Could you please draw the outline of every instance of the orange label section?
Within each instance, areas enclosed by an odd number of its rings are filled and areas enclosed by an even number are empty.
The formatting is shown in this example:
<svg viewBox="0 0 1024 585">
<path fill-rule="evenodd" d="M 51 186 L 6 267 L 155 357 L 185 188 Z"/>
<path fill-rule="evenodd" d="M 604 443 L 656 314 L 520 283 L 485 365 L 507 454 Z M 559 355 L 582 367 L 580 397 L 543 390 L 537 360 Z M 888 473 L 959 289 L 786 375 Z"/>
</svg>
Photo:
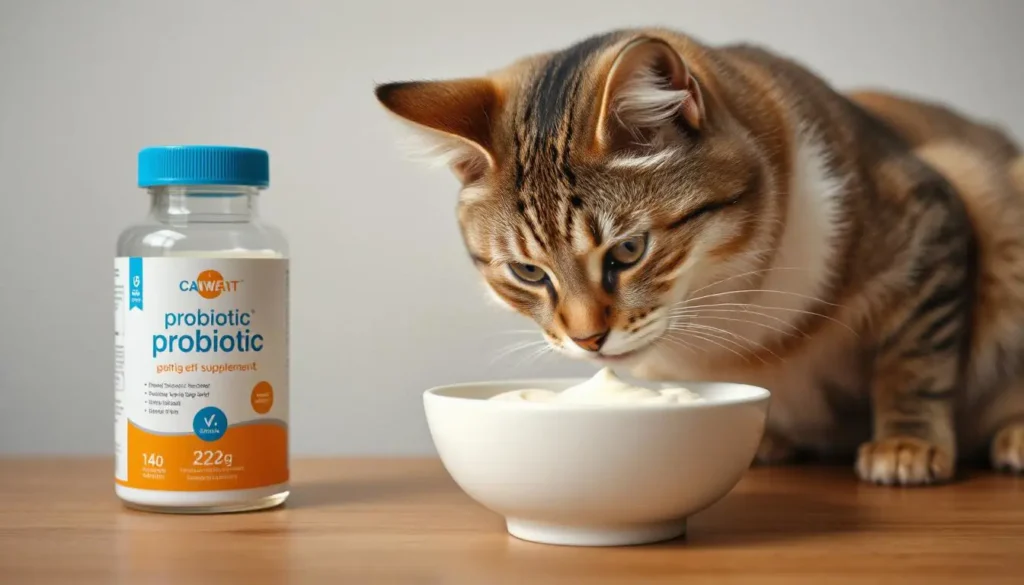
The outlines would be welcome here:
<svg viewBox="0 0 1024 585">
<path fill-rule="evenodd" d="M 133 488 L 172 491 L 202 491 L 243 489 L 263 487 L 284 483 L 289 480 L 287 430 L 282 424 L 253 423 L 230 427 L 217 441 L 205 441 L 192 434 L 184 435 L 159 435 L 150 433 L 128 422 L 128 479 L 119 484 Z"/>
<path fill-rule="evenodd" d="M 255 385 L 251 392 L 250 402 L 253 409 L 257 414 L 265 414 L 269 412 L 273 405 L 273 386 L 268 382 L 262 381 Z"/>
</svg>

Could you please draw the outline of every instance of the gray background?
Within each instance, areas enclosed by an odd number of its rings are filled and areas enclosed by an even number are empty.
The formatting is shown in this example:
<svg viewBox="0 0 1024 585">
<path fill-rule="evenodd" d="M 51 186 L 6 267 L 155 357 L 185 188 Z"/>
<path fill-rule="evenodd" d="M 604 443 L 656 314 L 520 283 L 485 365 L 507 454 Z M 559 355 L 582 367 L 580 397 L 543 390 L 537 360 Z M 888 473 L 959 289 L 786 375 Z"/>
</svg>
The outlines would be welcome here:
<svg viewBox="0 0 1024 585">
<path fill-rule="evenodd" d="M 533 337 L 508 332 L 531 324 L 490 305 L 460 243 L 454 220 L 456 181 L 446 172 L 409 164 L 394 141 L 400 135 L 372 98 L 373 82 L 407 78 L 470 75 L 499 67 L 524 54 L 560 47 L 594 32 L 626 25 L 653 24 L 677 27 L 709 42 L 760 42 L 802 61 L 841 87 L 882 86 L 941 99 L 975 115 L 1005 124 L 1019 137 L 1024 135 L 1023 1 L 827 1 L 681 0 L 558 2 L 553 0 L 388 2 L 294 1 L 0 1 L 0 201 L 0 414 L 0 453 L 110 454 L 112 447 L 112 254 L 117 232 L 146 213 L 147 197 L 134 187 L 136 149 L 162 143 L 233 143 L 267 148 L 272 156 L 272 189 L 262 198 L 265 216 L 290 234 L 293 253 L 293 452 L 297 454 L 419 454 L 432 452 L 418 395 L 430 385 L 492 377 L 588 373 L 591 369 L 553 357 L 519 366 L 515 357 L 490 363 L 503 345 Z"/>
</svg>

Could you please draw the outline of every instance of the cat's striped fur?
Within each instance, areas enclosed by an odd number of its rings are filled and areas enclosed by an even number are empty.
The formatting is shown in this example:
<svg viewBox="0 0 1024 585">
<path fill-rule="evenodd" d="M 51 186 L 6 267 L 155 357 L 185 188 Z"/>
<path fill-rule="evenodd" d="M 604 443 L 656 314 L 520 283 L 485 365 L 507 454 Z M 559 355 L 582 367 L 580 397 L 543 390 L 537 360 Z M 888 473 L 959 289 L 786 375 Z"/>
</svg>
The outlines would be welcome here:
<svg viewBox="0 0 1024 585">
<path fill-rule="evenodd" d="M 860 478 L 886 483 L 920 484 L 952 478 L 958 457 L 987 450 L 996 466 L 1024 470 L 1024 172 L 1020 149 L 1000 132 L 941 107 L 879 93 L 839 94 L 806 68 L 753 46 L 708 47 L 672 30 L 619 30 L 591 38 L 558 52 L 530 57 L 482 78 L 381 85 L 376 95 L 387 108 L 437 141 L 464 187 L 457 211 L 466 246 L 494 294 L 512 308 L 536 320 L 550 343 L 569 355 L 610 363 L 651 379 L 728 379 L 762 385 L 773 391 L 773 404 L 760 459 L 782 460 L 799 451 L 856 454 Z"/>
</svg>

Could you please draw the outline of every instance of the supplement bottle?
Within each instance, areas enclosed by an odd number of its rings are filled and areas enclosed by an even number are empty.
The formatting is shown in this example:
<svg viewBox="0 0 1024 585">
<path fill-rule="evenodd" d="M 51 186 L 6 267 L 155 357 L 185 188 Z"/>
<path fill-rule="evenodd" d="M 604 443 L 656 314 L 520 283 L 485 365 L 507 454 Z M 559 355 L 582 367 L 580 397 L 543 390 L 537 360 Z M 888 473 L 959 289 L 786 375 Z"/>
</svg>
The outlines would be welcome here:
<svg viewBox="0 0 1024 585">
<path fill-rule="evenodd" d="M 115 492 L 129 506 L 154 512 L 207 513 L 253 510 L 280 505 L 288 496 L 289 467 L 288 422 L 289 400 L 289 273 L 287 243 L 281 233 L 258 219 L 259 191 L 269 185 L 269 160 L 265 150 L 215 146 L 166 146 L 142 149 L 138 157 L 138 186 L 147 189 L 152 204 L 146 221 L 123 232 L 118 239 L 115 266 Z"/>
</svg>

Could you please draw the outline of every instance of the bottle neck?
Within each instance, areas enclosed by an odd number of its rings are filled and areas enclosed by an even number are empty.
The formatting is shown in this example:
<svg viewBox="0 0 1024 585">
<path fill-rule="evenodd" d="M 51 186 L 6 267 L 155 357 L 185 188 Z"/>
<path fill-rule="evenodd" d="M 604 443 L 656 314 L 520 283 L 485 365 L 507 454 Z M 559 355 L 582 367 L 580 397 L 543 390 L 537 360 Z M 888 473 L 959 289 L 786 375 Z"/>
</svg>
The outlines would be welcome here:
<svg viewBox="0 0 1024 585">
<path fill-rule="evenodd" d="M 184 185 L 174 185 L 148 188 L 151 198 L 151 213 L 158 222 L 178 225 L 192 223 L 202 223 L 249 222 L 258 217 L 258 188 L 250 186 L 224 185 L 206 186 Z"/>
</svg>

